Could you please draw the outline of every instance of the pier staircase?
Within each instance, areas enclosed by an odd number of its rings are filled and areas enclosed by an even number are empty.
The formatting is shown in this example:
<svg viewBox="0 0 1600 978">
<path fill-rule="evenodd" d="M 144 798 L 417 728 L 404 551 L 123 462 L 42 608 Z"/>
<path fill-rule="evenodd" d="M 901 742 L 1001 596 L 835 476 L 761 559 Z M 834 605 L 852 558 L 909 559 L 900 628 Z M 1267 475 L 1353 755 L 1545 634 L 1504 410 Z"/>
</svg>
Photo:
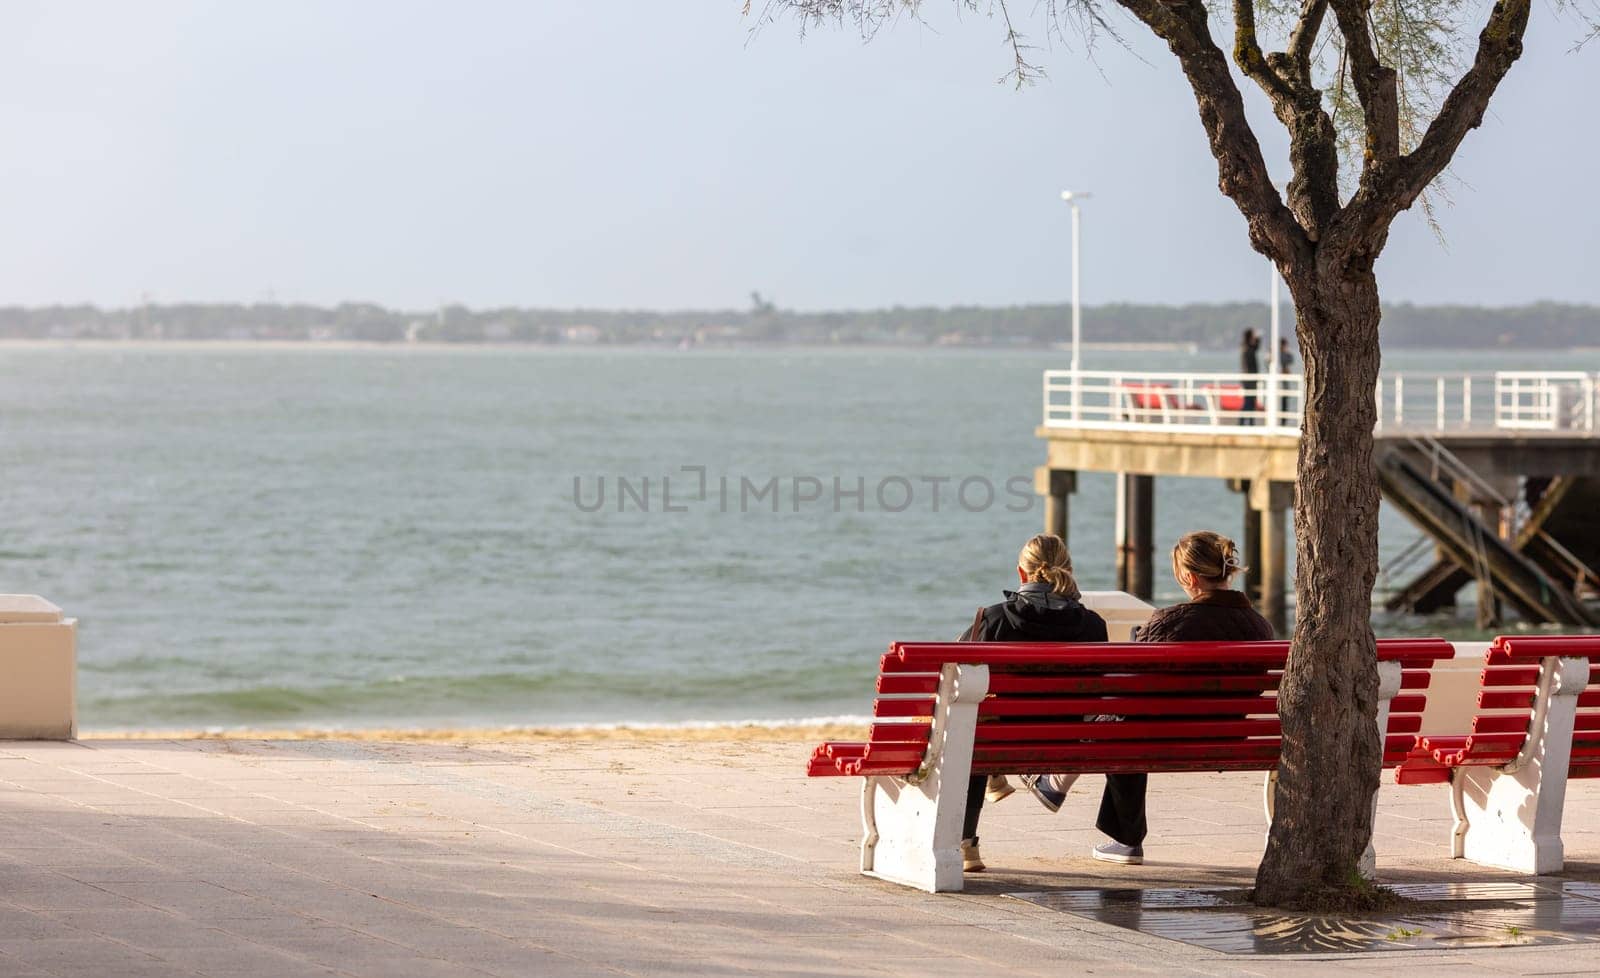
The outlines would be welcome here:
<svg viewBox="0 0 1600 978">
<path fill-rule="evenodd" d="M 1517 512 L 1516 502 L 1495 491 L 1434 439 L 1423 436 L 1380 446 L 1375 459 L 1383 495 L 1421 529 L 1433 545 L 1437 559 L 1390 598 L 1389 609 L 1426 613 L 1454 603 L 1455 595 L 1465 584 L 1477 581 L 1480 593 L 1480 624 L 1488 625 L 1498 601 L 1504 601 L 1530 621 L 1589 626 L 1600 625 L 1600 609 L 1584 602 L 1600 585 L 1595 567 L 1600 565 L 1600 480 L 1587 477 L 1557 477 L 1524 515 Z M 1492 501 L 1489 514 L 1457 496 L 1456 485 L 1468 489 L 1467 495 Z M 1502 538 L 1500 513 L 1518 515 L 1509 537 Z"/>
</svg>

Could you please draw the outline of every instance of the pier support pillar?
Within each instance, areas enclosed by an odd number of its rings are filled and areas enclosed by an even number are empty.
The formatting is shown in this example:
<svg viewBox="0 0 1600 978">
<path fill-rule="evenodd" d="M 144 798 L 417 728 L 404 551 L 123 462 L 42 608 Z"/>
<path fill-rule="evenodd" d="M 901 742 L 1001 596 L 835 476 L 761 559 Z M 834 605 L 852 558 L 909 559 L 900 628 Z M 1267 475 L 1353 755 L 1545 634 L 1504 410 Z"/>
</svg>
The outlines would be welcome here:
<svg viewBox="0 0 1600 978">
<path fill-rule="evenodd" d="M 1116 572 L 1118 589 L 1148 601 L 1153 596 L 1154 476 L 1118 472 L 1116 477 L 1117 519 L 1117 539 Z"/>
<path fill-rule="evenodd" d="M 1479 482 L 1489 493 L 1480 492 L 1475 487 L 1459 481 L 1454 486 L 1454 496 L 1474 511 L 1483 527 L 1503 540 L 1510 542 L 1512 537 L 1508 510 L 1501 505 L 1501 500 L 1514 500 L 1520 489 L 1517 478 L 1491 475 L 1479 475 Z M 1476 618 L 1478 628 L 1487 630 L 1501 625 L 1505 617 L 1504 602 L 1487 578 L 1477 577 Z"/>
<path fill-rule="evenodd" d="M 1058 536 L 1070 546 L 1069 529 L 1069 498 L 1076 490 L 1076 472 L 1072 470 L 1051 469 L 1047 467 L 1040 467 L 1035 470 L 1035 492 L 1044 498 L 1044 532 Z"/>
<path fill-rule="evenodd" d="M 1243 533 L 1240 539 L 1241 559 L 1247 568 L 1243 579 L 1239 586 L 1259 608 L 1262 600 L 1261 578 L 1261 512 L 1253 507 L 1251 496 L 1252 479 L 1228 479 L 1227 484 L 1228 490 L 1241 493 L 1243 504 Z"/>
<path fill-rule="evenodd" d="M 1260 587 L 1259 610 L 1280 636 L 1287 636 L 1288 530 L 1288 514 L 1293 505 L 1294 485 L 1288 482 L 1255 481 L 1248 494 L 1251 512 L 1259 519 L 1259 549 L 1255 563 L 1259 565 Z"/>
</svg>

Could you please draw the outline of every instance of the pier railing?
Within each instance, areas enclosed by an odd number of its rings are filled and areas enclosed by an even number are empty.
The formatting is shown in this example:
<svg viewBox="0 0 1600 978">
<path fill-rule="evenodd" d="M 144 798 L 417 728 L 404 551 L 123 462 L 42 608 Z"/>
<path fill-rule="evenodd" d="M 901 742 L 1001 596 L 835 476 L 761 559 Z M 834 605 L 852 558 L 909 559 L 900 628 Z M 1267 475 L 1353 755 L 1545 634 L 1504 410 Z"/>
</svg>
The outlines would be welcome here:
<svg viewBox="0 0 1600 978">
<path fill-rule="evenodd" d="M 1275 436 L 1299 434 L 1304 384 L 1299 374 L 1271 374 L 1048 370 L 1043 377 L 1043 422 L 1046 427 L 1130 430 L 1182 428 L 1187 431 Z M 1427 432 L 1491 431 L 1512 429 L 1600 433 L 1600 375 L 1571 371 L 1503 371 L 1491 373 L 1403 373 L 1381 376 L 1374 392 L 1378 431 Z"/>
<path fill-rule="evenodd" d="M 1263 434 L 1297 434 L 1300 426 L 1302 379 L 1296 374 L 1197 373 L 1051 370 L 1044 374 L 1044 425 L 1055 427 L 1130 429 L 1182 426 L 1187 430 L 1236 432 L 1247 428 Z"/>
</svg>

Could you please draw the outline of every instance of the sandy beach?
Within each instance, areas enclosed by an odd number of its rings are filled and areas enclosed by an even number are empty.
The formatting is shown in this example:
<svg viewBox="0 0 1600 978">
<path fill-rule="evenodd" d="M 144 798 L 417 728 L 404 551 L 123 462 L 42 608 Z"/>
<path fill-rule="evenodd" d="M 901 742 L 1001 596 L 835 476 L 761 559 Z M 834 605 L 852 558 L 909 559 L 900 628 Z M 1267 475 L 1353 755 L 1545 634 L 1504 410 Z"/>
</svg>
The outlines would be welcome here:
<svg viewBox="0 0 1600 978">
<path fill-rule="evenodd" d="M 83 736 L 98 740 L 345 741 L 438 744 L 505 744 L 549 742 L 553 741 L 666 743 L 681 742 L 762 742 L 820 743 L 825 740 L 866 739 L 867 723 L 748 723 L 692 725 L 590 725 L 559 727 L 467 728 L 275 729 L 88 731 Z"/>
</svg>

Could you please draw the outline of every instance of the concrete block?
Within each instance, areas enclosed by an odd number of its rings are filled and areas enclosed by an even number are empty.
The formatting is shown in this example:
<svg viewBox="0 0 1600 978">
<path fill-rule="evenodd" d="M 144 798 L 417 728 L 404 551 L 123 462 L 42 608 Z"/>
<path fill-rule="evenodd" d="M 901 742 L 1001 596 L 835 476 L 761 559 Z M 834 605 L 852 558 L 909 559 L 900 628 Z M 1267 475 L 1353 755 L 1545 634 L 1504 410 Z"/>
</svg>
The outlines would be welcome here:
<svg viewBox="0 0 1600 978">
<path fill-rule="evenodd" d="M 0 739 L 37 739 L 68 740 L 76 738 L 76 667 L 75 654 L 76 620 L 64 618 L 60 608 L 36 595 L 0 594 Z"/>
<path fill-rule="evenodd" d="M 1144 625 L 1155 609 L 1152 605 L 1130 594 L 1120 591 L 1086 591 L 1081 594 L 1081 603 L 1087 608 L 1096 612 L 1106 621 L 1109 642 L 1132 642 L 1132 631 Z"/>
</svg>

